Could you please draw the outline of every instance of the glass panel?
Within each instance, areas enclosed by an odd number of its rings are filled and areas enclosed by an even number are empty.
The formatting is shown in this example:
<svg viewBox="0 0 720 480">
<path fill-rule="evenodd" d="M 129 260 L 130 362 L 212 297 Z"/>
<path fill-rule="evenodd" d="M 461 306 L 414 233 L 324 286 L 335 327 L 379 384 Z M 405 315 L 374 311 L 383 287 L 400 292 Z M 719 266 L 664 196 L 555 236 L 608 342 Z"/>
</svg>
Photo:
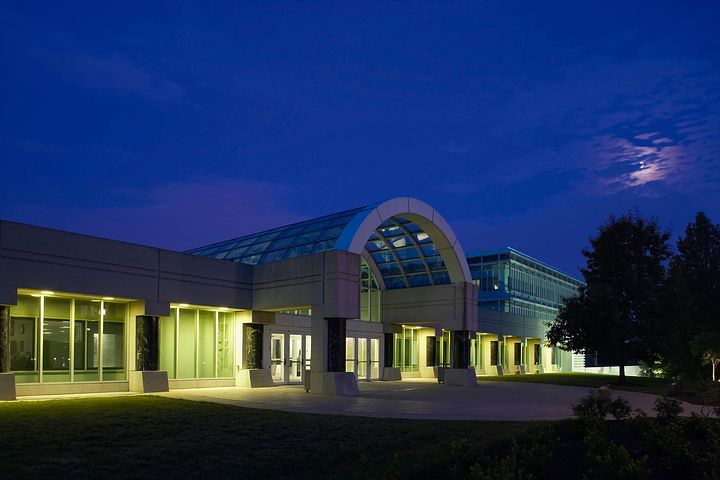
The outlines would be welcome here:
<svg viewBox="0 0 720 480">
<path fill-rule="evenodd" d="M 218 318 L 217 373 L 219 377 L 232 377 L 234 374 L 233 368 L 234 354 L 234 313 L 230 312 L 220 312 Z"/>
<path fill-rule="evenodd" d="M 75 328 L 74 349 L 74 381 L 99 381 L 99 328 L 101 313 L 101 302 L 77 299 L 75 302 Z"/>
<path fill-rule="evenodd" d="M 43 382 L 70 382 L 70 359 L 69 352 L 71 299 L 44 297 L 45 302 L 43 336 L 43 359 L 42 363 L 43 373 Z"/>
<path fill-rule="evenodd" d="M 415 247 L 405 247 L 407 248 L 396 249 L 395 252 L 400 260 L 406 260 L 411 259 L 420 258 L 420 254 Z"/>
<path fill-rule="evenodd" d="M 289 337 L 289 364 L 290 368 L 289 377 L 289 382 L 298 383 L 302 381 L 303 376 L 302 339 L 302 335 L 291 334 Z"/>
<path fill-rule="evenodd" d="M 416 274 L 407 276 L 408 283 L 410 287 L 426 286 L 431 285 L 430 279 L 427 274 L 423 273 L 424 274 Z"/>
<path fill-rule="evenodd" d="M 216 344 L 215 335 L 216 311 L 199 310 L 199 314 L 198 375 L 199 378 L 215 378 L 215 362 Z"/>
<path fill-rule="evenodd" d="M 346 339 L 346 372 L 355 372 L 355 339 L 350 337 Z"/>
<path fill-rule="evenodd" d="M 125 359 L 125 329 L 127 306 L 121 303 L 104 302 L 105 313 L 103 324 L 103 334 L 102 338 L 103 344 L 103 372 L 102 379 L 105 381 L 120 380 L 126 380 Z"/>
<path fill-rule="evenodd" d="M 379 347 L 380 341 L 376 338 L 372 338 L 370 341 L 370 360 L 371 368 L 370 375 L 371 379 L 379 379 L 380 377 L 379 363 L 380 353 Z"/>
<path fill-rule="evenodd" d="M 311 335 L 306 335 L 305 338 L 305 360 L 306 364 L 305 366 L 306 370 L 310 370 L 311 366 Z"/>
<path fill-rule="evenodd" d="M 358 338 L 357 354 L 358 362 L 358 373 L 357 375 L 358 379 L 367 379 L 368 375 L 368 366 L 367 349 L 368 347 L 367 342 L 367 338 Z"/>
<path fill-rule="evenodd" d="M 284 355 L 284 334 L 273 333 L 271 336 L 271 367 L 271 374 L 274 382 L 279 383 L 285 383 L 284 374 L 284 364 L 285 360 Z"/>
<path fill-rule="evenodd" d="M 177 309 L 172 308 L 170 317 L 160 317 L 159 322 L 159 341 L 160 345 L 159 354 L 159 364 L 160 370 L 167 371 L 169 379 L 176 379 L 175 364 L 176 336 L 176 321 Z"/>
<path fill-rule="evenodd" d="M 179 309 L 178 347 L 177 358 L 178 370 L 177 374 L 179 378 L 196 378 L 196 367 L 195 363 L 196 355 L 196 311 L 191 309 Z"/>
<path fill-rule="evenodd" d="M 37 343 L 40 315 L 40 298 L 23 295 L 18 295 L 18 303 L 10 308 L 11 321 L 10 342 L 10 359 L 11 371 L 15 372 L 16 383 L 34 383 L 39 381 Z"/>
</svg>

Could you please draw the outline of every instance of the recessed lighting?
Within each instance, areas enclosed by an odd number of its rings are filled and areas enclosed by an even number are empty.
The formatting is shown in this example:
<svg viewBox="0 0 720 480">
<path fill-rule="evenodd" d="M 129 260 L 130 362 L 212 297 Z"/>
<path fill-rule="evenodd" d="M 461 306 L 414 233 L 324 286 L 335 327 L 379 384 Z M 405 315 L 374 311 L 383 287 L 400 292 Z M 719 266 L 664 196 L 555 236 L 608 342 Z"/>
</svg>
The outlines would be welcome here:
<svg viewBox="0 0 720 480">
<path fill-rule="evenodd" d="M 55 293 L 55 292 L 47 290 L 43 290 L 43 291 L 39 292 L 44 295 L 54 295 Z"/>
<path fill-rule="evenodd" d="M 96 299 L 91 299 L 91 302 L 98 303 L 102 300 Z"/>
<path fill-rule="evenodd" d="M 180 307 L 189 307 L 189 304 L 185 303 L 181 303 L 177 305 Z"/>
<path fill-rule="evenodd" d="M 116 299 L 113 297 L 103 297 L 102 299 L 107 301 L 111 301 Z"/>
<path fill-rule="evenodd" d="M 229 309 L 226 307 L 220 307 L 219 310 L 222 311 L 226 311 Z"/>
<path fill-rule="evenodd" d="M 34 297 L 38 298 L 42 296 L 39 294 L 31 294 L 31 297 Z"/>
</svg>

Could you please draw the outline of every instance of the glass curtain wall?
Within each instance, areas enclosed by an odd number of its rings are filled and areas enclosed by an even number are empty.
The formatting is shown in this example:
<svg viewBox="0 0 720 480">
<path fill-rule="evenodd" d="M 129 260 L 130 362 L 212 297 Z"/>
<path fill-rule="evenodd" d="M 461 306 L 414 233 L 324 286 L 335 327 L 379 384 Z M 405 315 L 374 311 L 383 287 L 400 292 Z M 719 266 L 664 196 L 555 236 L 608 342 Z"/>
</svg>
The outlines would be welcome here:
<svg viewBox="0 0 720 480">
<path fill-rule="evenodd" d="M 404 372 L 414 372 L 419 371 L 418 328 L 404 327 L 402 333 L 398 333 L 394 334 L 395 345 L 394 352 L 394 366 L 399 368 Z"/>
<path fill-rule="evenodd" d="M 233 376 L 234 349 L 234 313 L 208 309 L 172 307 L 170 317 L 160 317 L 160 369 L 167 371 L 169 379 L 225 378 Z"/>
<path fill-rule="evenodd" d="M 107 381 L 125 381 L 127 377 L 125 353 L 125 341 L 128 309 L 126 303 L 48 294 L 18 294 L 18 304 L 11 307 L 11 334 L 10 339 L 11 369 L 15 374 L 18 383 L 41 383 Z"/>
<path fill-rule="evenodd" d="M 370 268 L 365 260 L 361 258 L 361 271 L 360 294 L 360 320 L 375 322 L 381 322 L 381 292 L 376 279 Z"/>
</svg>

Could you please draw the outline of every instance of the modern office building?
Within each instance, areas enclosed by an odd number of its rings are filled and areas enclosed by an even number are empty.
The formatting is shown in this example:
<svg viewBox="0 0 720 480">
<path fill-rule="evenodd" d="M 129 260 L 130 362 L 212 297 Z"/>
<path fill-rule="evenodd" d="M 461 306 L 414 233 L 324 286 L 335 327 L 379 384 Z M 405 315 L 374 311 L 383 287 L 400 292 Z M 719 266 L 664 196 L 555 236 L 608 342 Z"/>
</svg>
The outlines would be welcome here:
<svg viewBox="0 0 720 480">
<path fill-rule="evenodd" d="M 499 370 L 508 373 L 526 373 L 571 370 L 585 357 L 555 348 L 542 349 L 548 322 L 554 320 L 563 299 L 575 295 L 582 282 L 547 264 L 509 247 L 469 254 L 467 259 L 473 280 L 478 289 L 478 332 L 473 347 L 478 350 L 471 363 L 479 373 L 494 374 Z"/>
<path fill-rule="evenodd" d="M 544 345 L 541 322 L 528 321 L 521 300 L 542 306 L 542 295 L 524 298 L 524 283 L 512 284 L 526 257 L 510 250 L 508 269 L 494 276 L 485 269 L 491 262 L 483 256 L 467 258 L 450 226 L 433 207 L 413 198 L 399 198 L 209 245 L 182 253 L 11 222 L 0 223 L 0 396 L 117 391 L 147 391 L 206 386 L 263 386 L 304 382 L 313 394 L 356 394 L 358 380 L 396 380 L 411 376 L 436 377 L 439 369 L 446 384 L 474 385 L 477 373 L 549 371 L 565 367 L 559 354 Z M 486 285 L 492 285 L 490 294 L 515 284 L 511 298 L 486 297 Z M 572 284 L 545 265 L 550 277 Z M 491 300 L 509 302 L 493 309 L 486 308 Z"/>
</svg>

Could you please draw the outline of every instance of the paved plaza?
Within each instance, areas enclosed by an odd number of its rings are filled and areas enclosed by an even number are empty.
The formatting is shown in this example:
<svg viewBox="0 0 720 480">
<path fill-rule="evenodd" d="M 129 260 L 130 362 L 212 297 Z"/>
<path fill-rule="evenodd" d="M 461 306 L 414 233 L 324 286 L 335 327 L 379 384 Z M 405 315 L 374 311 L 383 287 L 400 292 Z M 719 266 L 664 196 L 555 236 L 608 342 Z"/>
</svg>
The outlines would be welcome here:
<svg viewBox="0 0 720 480">
<path fill-rule="evenodd" d="M 431 379 L 415 379 L 393 382 L 359 382 L 360 394 L 353 397 L 338 397 L 307 394 L 302 386 L 279 386 L 268 388 L 253 389 L 234 387 L 175 390 L 157 395 L 174 398 L 211 402 L 253 408 L 322 414 L 417 419 L 478 420 L 558 420 L 572 417 L 572 406 L 592 389 L 580 387 L 512 382 L 480 382 L 476 387 L 458 387 L 442 385 Z M 639 408 L 651 415 L 656 396 L 649 394 L 614 390 L 612 394 L 628 399 L 633 409 Z M 700 412 L 700 406 L 683 403 L 685 416 L 693 411 Z"/>
</svg>

